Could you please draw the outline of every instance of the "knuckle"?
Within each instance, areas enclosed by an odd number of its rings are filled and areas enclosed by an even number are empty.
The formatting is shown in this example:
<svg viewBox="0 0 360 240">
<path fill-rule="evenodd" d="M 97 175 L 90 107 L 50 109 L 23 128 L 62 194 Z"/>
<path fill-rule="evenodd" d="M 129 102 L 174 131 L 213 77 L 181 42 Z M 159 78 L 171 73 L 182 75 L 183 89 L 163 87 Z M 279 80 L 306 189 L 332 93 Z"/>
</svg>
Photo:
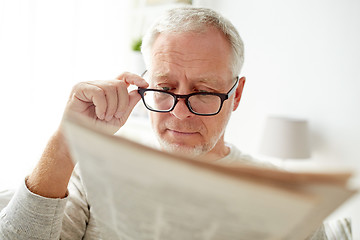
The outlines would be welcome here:
<svg viewBox="0 0 360 240">
<path fill-rule="evenodd" d="M 127 71 L 124 72 L 119 76 L 123 77 L 127 77 L 133 75 L 133 74 Z"/>
<path fill-rule="evenodd" d="M 129 81 L 130 80 L 134 80 L 138 78 L 139 78 L 141 77 L 133 73 L 129 72 L 123 72 L 118 78 L 118 79 L 126 82 L 127 84 Z"/>
<path fill-rule="evenodd" d="M 127 84 L 123 81 L 117 81 L 115 84 L 116 87 L 118 88 L 122 88 L 123 89 L 127 88 Z"/>
<path fill-rule="evenodd" d="M 75 92 L 79 90 L 80 89 L 82 89 L 85 83 L 83 82 L 79 82 L 75 84 L 72 89 L 72 92 Z"/>
<path fill-rule="evenodd" d="M 126 86 L 126 84 L 122 81 L 114 80 L 110 80 L 108 81 L 104 81 L 103 85 L 102 83 L 102 88 L 107 92 L 111 93 L 115 93 L 117 90 L 117 88 Z"/>
<path fill-rule="evenodd" d="M 99 95 L 103 95 L 104 94 L 104 90 L 102 88 L 98 87 L 93 89 L 94 94 Z"/>
</svg>

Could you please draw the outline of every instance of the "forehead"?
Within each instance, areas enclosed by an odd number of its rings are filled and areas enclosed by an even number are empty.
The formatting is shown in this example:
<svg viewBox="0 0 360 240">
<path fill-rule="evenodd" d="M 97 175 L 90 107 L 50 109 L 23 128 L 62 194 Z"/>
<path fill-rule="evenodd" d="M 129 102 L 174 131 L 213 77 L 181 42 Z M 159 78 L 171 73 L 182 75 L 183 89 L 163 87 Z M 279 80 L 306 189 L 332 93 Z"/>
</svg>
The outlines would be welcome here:
<svg viewBox="0 0 360 240">
<path fill-rule="evenodd" d="M 150 69 L 153 75 L 158 77 L 165 78 L 184 76 L 190 79 L 223 79 L 231 78 L 231 68 L 230 64 L 231 54 L 231 47 L 228 41 L 220 31 L 214 28 L 210 28 L 204 31 L 200 32 L 170 33 L 163 33 L 159 34 L 154 43 L 152 48 L 151 61 L 151 65 Z"/>
</svg>

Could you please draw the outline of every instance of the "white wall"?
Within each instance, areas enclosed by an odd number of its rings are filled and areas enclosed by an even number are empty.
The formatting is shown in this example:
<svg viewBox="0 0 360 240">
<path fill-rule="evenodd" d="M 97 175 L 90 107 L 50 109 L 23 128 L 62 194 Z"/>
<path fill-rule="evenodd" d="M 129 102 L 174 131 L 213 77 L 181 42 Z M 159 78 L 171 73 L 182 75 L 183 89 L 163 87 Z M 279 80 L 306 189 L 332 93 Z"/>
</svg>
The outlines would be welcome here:
<svg viewBox="0 0 360 240">
<path fill-rule="evenodd" d="M 16 187 L 38 160 L 47 141 L 58 125 L 71 88 L 76 82 L 88 80 L 111 79 L 117 76 L 127 68 L 128 61 L 127 56 L 130 49 L 129 24 L 129 10 L 131 6 L 130 2 L 113 0 L 101 1 L 94 0 L 80 1 L 67 0 L 57 1 L 40 0 L 36 1 L 30 0 L 0 0 L 0 108 L 0 189 Z"/>
<path fill-rule="evenodd" d="M 311 164 L 315 162 L 325 165 L 347 165 L 360 173 L 360 153 L 359 149 L 360 137 L 360 1 L 335 1 L 319 0 L 315 1 L 307 0 L 300 1 L 290 0 L 271 0 L 239 1 L 223 0 L 221 1 L 200 1 L 202 5 L 216 8 L 232 21 L 238 29 L 245 43 L 245 63 L 242 74 L 247 77 L 243 98 L 238 111 L 234 114 L 230 124 L 231 132 L 227 134 L 227 139 L 233 142 L 245 151 L 261 157 L 257 153 L 265 118 L 269 115 L 282 115 L 309 119 L 313 144 L 313 153 L 311 161 L 304 161 L 302 165 Z M 331 217 L 351 216 L 353 220 L 354 239 L 360 239 L 360 197 L 358 194 Z M 359 177 L 354 181 L 359 189 L 360 185 Z"/>
<path fill-rule="evenodd" d="M 246 48 L 246 58 L 243 73 L 247 78 L 242 107 L 236 116 L 238 133 L 246 134 L 247 138 L 241 138 L 241 145 L 249 151 L 255 152 L 261 123 L 266 115 L 273 114 L 296 116 L 309 119 L 315 137 L 314 142 L 314 159 L 321 161 L 332 161 L 353 164 L 360 167 L 357 163 L 360 154 L 357 149 L 360 132 L 359 122 L 360 118 L 360 95 L 358 91 L 360 87 L 360 2 L 355 1 L 227 1 L 222 1 L 221 11 L 233 21 L 243 37 Z M 257 135 L 252 137 L 249 142 L 248 136 Z M 253 124 L 240 124 L 247 122 Z"/>
</svg>

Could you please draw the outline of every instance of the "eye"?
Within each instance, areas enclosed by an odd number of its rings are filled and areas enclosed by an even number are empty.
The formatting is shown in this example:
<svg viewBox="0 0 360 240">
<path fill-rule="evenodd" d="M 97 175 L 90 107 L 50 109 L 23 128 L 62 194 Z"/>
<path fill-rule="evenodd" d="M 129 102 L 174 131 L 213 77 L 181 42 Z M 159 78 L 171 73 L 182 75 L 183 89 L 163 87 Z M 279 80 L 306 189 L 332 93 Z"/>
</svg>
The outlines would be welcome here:
<svg viewBox="0 0 360 240">
<path fill-rule="evenodd" d="M 155 88 L 160 90 L 167 91 L 172 91 L 176 88 L 175 87 L 173 84 L 165 83 L 159 83 L 155 85 Z"/>
<path fill-rule="evenodd" d="M 213 90 L 206 87 L 202 87 L 198 88 L 194 88 L 194 90 L 192 91 L 200 93 L 204 93 L 215 92 Z"/>
<path fill-rule="evenodd" d="M 168 86 L 160 86 L 161 90 L 168 91 L 170 91 L 172 88 Z"/>
<path fill-rule="evenodd" d="M 211 91 L 205 90 L 197 90 L 197 92 L 204 93 L 209 93 Z"/>
<path fill-rule="evenodd" d="M 193 88 L 193 92 L 204 93 L 208 93 L 217 92 L 216 87 L 211 84 L 208 84 L 206 83 L 201 82 L 199 83 L 194 84 L 192 88 Z"/>
</svg>

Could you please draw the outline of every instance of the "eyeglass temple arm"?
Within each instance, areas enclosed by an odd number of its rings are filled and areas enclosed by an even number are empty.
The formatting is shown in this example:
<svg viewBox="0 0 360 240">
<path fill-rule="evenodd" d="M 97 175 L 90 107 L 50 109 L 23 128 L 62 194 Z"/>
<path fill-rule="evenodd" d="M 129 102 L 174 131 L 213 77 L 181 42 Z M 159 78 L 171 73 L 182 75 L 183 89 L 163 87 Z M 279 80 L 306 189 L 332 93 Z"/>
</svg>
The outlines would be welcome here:
<svg viewBox="0 0 360 240">
<path fill-rule="evenodd" d="M 139 76 L 143 77 L 144 77 L 144 76 L 148 70 L 147 69 Z"/>
<path fill-rule="evenodd" d="M 237 76 L 236 79 L 236 81 L 232 88 L 231 88 L 227 94 L 227 97 L 229 97 L 234 93 L 237 88 L 239 81 L 239 76 Z"/>
</svg>

